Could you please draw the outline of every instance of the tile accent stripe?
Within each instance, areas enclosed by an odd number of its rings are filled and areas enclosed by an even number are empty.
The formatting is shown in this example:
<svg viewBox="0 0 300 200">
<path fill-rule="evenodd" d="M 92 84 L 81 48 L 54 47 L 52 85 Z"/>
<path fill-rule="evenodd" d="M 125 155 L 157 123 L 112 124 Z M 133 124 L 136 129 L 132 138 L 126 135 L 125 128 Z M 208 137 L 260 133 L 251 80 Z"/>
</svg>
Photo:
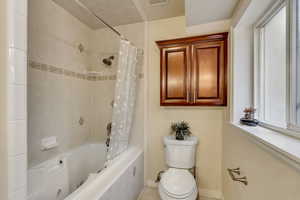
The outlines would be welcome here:
<svg viewBox="0 0 300 200">
<path fill-rule="evenodd" d="M 27 67 L 34 69 L 47 72 L 56 74 L 68 77 L 72 77 L 78 79 L 92 81 L 97 81 L 112 80 L 116 80 L 116 75 L 91 75 L 84 73 L 80 73 L 57 67 L 50 65 L 45 64 L 30 60 L 29 62 L 29 66 Z M 139 79 L 143 79 L 144 76 L 143 73 L 139 73 L 138 76 Z"/>
</svg>

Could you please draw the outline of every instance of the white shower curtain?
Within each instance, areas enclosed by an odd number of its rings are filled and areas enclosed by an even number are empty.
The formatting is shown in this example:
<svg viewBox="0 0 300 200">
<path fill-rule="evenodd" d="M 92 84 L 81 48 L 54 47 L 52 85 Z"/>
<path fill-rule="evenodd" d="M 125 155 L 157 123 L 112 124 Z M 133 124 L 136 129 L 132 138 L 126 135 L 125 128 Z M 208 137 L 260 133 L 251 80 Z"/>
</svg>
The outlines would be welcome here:
<svg viewBox="0 0 300 200">
<path fill-rule="evenodd" d="M 129 143 L 130 135 L 135 107 L 136 92 L 137 70 L 137 48 L 130 44 L 130 42 L 123 40 L 120 41 L 119 59 L 116 84 L 113 110 L 112 117 L 112 127 L 111 134 L 110 143 L 107 157 L 109 161 L 127 149 Z"/>
</svg>

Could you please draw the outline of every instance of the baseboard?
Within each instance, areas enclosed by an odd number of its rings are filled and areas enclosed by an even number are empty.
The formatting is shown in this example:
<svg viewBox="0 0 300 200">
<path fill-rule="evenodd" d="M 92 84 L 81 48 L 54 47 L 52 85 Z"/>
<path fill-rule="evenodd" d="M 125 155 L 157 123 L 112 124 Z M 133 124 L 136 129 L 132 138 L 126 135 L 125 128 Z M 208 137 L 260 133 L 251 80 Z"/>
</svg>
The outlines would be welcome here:
<svg viewBox="0 0 300 200">
<path fill-rule="evenodd" d="M 210 198 L 218 200 L 224 200 L 224 198 L 222 192 L 217 190 L 213 190 L 202 188 L 200 188 L 199 191 L 199 196 L 202 197 Z M 158 183 L 154 182 L 156 181 L 151 180 L 147 180 L 146 185 L 148 187 L 152 188 L 156 188 L 158 187 Z"/>
</svg>

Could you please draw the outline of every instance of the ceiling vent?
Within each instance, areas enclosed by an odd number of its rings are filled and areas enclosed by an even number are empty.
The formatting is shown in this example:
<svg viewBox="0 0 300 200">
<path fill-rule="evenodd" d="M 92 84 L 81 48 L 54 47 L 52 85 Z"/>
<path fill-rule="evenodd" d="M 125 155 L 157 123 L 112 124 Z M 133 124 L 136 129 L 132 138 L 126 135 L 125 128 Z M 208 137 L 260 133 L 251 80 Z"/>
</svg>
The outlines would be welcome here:
<svg viewBox="0 0 300 200">
<path fill-rule="evenodd" d="M 150 5 L 153 6 L 159 6 L 168 4 L 168 0 L 149 0 Z"/>
</svg>

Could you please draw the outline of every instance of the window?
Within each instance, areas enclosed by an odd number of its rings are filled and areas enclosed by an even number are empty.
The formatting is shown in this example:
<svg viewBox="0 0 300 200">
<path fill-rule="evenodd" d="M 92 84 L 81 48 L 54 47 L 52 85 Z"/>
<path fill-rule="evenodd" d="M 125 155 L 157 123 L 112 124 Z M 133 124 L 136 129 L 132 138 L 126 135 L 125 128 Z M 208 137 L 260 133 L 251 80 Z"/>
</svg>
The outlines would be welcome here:
<svg viewBox="0 0 300 200">
<path fill-rule="evenodd" d="M 292 89 L 291 93 L 294 94 L 291 98 L 292 98 L 291 104 L 292 106 L 291 110 L 292 115 L 291 120 L 291 127 L 296 127 L 299 131 L 300 123 L 300 53 L 300 4 L 300 0 L 294 0 L 292 5 L 293 7 L 292 12 L 293 10 L 292 21 L 292 38 L 291 45 L 292 51 L 292 75 L 293 73 L 292 80 L 293 78 L 291 85 L 292 85 Z"/>
<path fill-rule="evenodd" d="M 275 5 L 260 19 L 255 28 L 255 57 L 254 88 L 255 88 L 254 103 L 258 111 L 257 116 L 264 126 L 276 129 L 295 135 L 295 133 L 300 131 L 300 50 L 300 19 L 300 4 L 300 0 L 281 0 Z"/>
</svg>

